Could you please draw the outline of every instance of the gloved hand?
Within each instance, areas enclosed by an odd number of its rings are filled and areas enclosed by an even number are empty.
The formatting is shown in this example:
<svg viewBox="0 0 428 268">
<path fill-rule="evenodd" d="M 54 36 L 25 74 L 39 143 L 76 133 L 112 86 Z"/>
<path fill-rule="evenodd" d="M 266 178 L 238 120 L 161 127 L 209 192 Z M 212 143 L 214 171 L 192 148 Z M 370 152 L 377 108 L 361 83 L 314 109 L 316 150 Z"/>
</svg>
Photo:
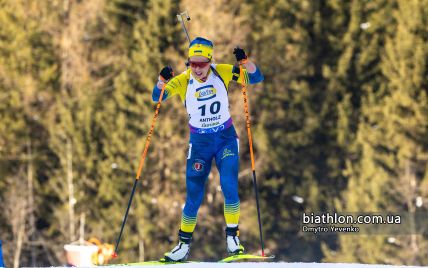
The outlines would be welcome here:
<svg viewBox="0 0 428 268">
<path fill-rule="evenodd" d="M 174 73 L 172 67 L 170 66 L 166 66 L 161 70 L 160 75 L 164 80 L 164 81 L 168 81 L 169 80 L 173 77 L 174 77 Z"/>
<path fill-rule="evenodd" d="M 239 62 L 243 60 L 247 59 L 247 56 L 245 52 L 242 48 L 238 47 L 234 48 L 233 54 L 235 54 L 236 60 Z"/>
</svg>

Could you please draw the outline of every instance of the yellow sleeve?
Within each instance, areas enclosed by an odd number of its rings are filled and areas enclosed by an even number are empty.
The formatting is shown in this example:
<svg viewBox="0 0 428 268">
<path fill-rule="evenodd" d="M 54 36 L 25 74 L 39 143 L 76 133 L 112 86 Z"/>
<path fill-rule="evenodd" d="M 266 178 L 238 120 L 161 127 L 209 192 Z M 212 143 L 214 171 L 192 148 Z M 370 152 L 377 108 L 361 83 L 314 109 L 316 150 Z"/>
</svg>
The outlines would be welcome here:
<svg viewBox="0 0 428 268">
<path fill-rule="evenodd" d="M 234 77 L 234 73 L 237 78 L 236 82 L 242 84 L 244 80 L 242 79 L 245 79 L 245 83 L 248 84 L 249 82 L 248 74 L 246 69 L 243 69 L 243 77 L 240 77 L 239 67 L 235 67 L 234 65 L 228 64 L 217 64 L 215 67 L 217 71 L 223 80 L 227 88 L 229 84 L 229 83 Z"/>
<path fill-rule="evenodd" d="M 191 70 L 187 70 L 182 73 L 172 78 L 166 85 L 165 92 L 166 90 L 167 98 L 173 97 L 171 96 L 178 94 L 179 94 L 182 101 L 184 103 L 185 99 L 189 78 L 189 71 Z"/>
</svg>

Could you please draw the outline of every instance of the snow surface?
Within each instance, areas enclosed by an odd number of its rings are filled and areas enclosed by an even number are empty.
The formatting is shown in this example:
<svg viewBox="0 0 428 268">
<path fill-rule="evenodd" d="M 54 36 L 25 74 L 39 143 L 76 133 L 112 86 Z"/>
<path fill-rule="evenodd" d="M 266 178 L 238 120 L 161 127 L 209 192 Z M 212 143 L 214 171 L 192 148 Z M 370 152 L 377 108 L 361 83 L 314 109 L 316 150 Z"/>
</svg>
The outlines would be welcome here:
<svg viewBox="0 0 428 268">
<path fill-rule="evenodd" d="M 207 262 L 203 263 L 194 263 L 174 264 L 169 268 L 180 268 L 184 267 L 195 268 L 199 267 L 208 268 L 331 268 L 395 268 L 415 268 L 428 267 L 428 266 L 405 266 L 383 265 L 356 264 L 342 263 L 302 263 L 268 262 L 248 263 L 250 262 L 240 263 L 212 263 Z M 118 267 L 124 268 L 124 266 L 115 266 L 111 265 L 109 266 L 103 266 L 107 268 Z M 146 268 L 151 266 L 129 266 L 133 268 L 137 267 Z"/>
</svg>

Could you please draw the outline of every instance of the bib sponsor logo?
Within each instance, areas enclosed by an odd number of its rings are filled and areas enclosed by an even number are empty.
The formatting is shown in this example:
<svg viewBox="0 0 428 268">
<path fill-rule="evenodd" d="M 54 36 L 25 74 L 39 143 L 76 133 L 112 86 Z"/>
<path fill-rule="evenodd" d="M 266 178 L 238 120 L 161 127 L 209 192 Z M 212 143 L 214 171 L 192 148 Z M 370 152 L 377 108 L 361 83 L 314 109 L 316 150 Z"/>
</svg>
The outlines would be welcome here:
<svg viewBox="0 0 428 268">
<path fill-rule="evenodd" d="M 197 133 L 201 134 L 216 133 L 225 129 L 225 126 L 223 125 L 221 125 L 217 127 L 214 127 L 206 129 L 199 129 L 198 128 Z"/>
<path fill-rule="evenodd" d="M 203 101 L 211 99 L 215 97 L 216 97 L 217 90 L 212 86 L 214 85 L 210 85 L 206 86 L 196 89 L 196 91 L 194 95 L 197 99 L 199 101 Z"/>
</svg>

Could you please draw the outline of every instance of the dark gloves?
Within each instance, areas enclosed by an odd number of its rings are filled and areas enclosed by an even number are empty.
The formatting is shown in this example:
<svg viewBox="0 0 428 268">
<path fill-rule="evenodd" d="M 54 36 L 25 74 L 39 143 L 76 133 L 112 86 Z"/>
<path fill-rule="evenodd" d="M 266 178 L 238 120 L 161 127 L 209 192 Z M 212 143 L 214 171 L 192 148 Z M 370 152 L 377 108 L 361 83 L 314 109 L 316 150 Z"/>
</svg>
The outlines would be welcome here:
<svg viewBox="0 0 428 268">
<path fill-rule="evenodd" d="M 247 56 L 245 52 L 242 48 L 238 47 L 234 48 L 233 54 L 235 54 L 236 60 L 239 62 L 243 60 L 247 59 Z"/>
<path fill-rule="evenodd" d="M 174 78 L 174 73 L 172 67 L 170 66 L 166 66 L 161 70 L 160 75 L 160 76 L 166 81 L 170 80 L 173 76 Z"/>
</svg>

